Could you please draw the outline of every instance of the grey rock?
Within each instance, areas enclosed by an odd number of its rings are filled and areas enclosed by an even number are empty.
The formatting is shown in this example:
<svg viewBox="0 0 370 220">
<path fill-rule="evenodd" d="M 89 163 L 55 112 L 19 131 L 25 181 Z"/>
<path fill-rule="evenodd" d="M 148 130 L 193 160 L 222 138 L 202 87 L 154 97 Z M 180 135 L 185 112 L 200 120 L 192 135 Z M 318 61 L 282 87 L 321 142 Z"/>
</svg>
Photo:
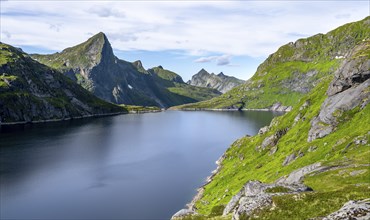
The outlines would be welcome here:
<svg viewBox="0 0 370 220">
<path fill-rule="evenodd" d="M 299 110 L 301 111 L 306 108 L 310 105 L 310 100 L 306 100 L 302 106 L 301 106 Z"/>
<path fill-rule="evenodd" d="M 270 136 L 269 136 L 265 138 L 261 145 L 262 149 L 266 149 L 269 146 L 275 146 L 278 140 L 278 139 L 275 134 Z"/>
<path fill-rule="evenodd" d="M 271 196 L 264 194 L 262 195 L 257 196 L 259 197 L 242 197 L 239 202 L 239 206 L 234 212 L 232 218 L 234 220 L 239 220 L 241 215 L 243 214 L 248 215 L 250 215 L 254 210 L 263 208 L 271 205 L 272 204 L 272 200 Z"/>
<path fill-rule="evenodd" d="M 311 122 L 311 128 L 310 128 L 307 141 L 310 142 L 318 138 L 321 138 L 329 134 L 333 131 L 337 124 L 337 120 L 334 113 L 339 111 L 342 112 L 350 110 L 360 105 L 364 100 L 369 98 L 370 94 L 370 90 L 368 89 L 370 85 L 370 79 L 362 83 L 356 87 L 350 88 L 344 91 L 333 95 L 327 98 L 322 105 L 318 116 L 314 118 Z"/>
<path fill-rule="evenodd" d="M 232 212 L 233 213 L 232 220 L 239 220 L 242 214 L 249 215 L 255 211 L 255 210 L 264 208 L 272 205 L 272 196 L 279 195 L 295 193 L 306 191 L 311 189 L 300 183 L 296 183 L 292 185 L 275 183 L 269 184 L 263 183 L 259 181 L 248 181 L 239 192 L 238 194 L 234 196 L 226 206 L 223 213 L 223 216 L 227 215 Z M 268 188 L 282 187 L 290 189 L 288 192 L 281 192 L 273 193 L 265 192 Z"/>
<path fill-rule="evenodd" d="M 212 73 L 212 74 L 208 73 L 205 69 L 201 69 L 198 73 L 192 76 L 192 79 L 187 82 L 190 85 L 202 87 L 212 88 L 217 90 L 221 92 L 221 93 L 225 93 L 235 87 L 240 85 L 244 83 L 245 81 L 238 79 L 234 77 L 228 76 L 222 73 L 218 74 L 217 75 Z"/>
<path fill-rule="evenodd" d="M 319 170 L 323 169 L 325 168 L 321 166 L 321 163 L 315 163 L 310 165 L 309 165 L 299 169 L 292 172 L 287 176 L 282 177 L 277 180 L 276 183 L 279 184 L 284 184 L 288 185 L 295 184 L 300 184 L 302 181 L 304 176 L 308 174 Z"/>
<path fill-rule="evenodd" d="M 172 219 L 180 219 L 184 217 L 192 215 L 196 215 L 197 213 L 194 211 L 187 209 L 181 209 L 181 210 L 175 213 L 171 218 Z"/>
<path fill-rule="evenodd" d="M 267 148 L 268 147 L 272 147 L 276 145 L 281 137 L 287 133 L 288 129 L 283 129 L 276 132 L 276 133 L 270 136 L 266 137 L 263 141 L 261 145 L 261 147 L 263 150 Z"/>
<path fill-rule="evenodd" d="M 288 165 L 289 164 L 294 161 L 297 157 L 295 153 L 293 153 L 287 156 L 282 164 L 284 166 Z"/>
<path fill-rule="evenodd" d="M 278 149 L 278 148 L 279 147 L 275 146 L 270 149 L 270 153 L 268 154 L 272 155 L 276 153 Z"/>
<path fill-rule="evenodd" d="M 271 106 L 269 110 L 273 111 L 277 111 L 288 112 L 292 110 L 292 107 L 290 106 L 283 106 L 282 103 L 278 102 L 276 103 L 275 103 Z"/>
<path fill-rule="evenodd" d="M 335 76 L 332 82 L 331 82 L 327 91 L 327 97 L 321 106 L 320 111 L 318 116 L 312 119 L 307 141 L 310 142 L 318 138 L 321 138 L 331 133 L 336 127 L 338 122 L 336 117 L 346 111 L 351 110 L 358 106 L 365 107 L 369 102 L 370 92 L 369 88 L 370 84 L 370 59 L 366 58 L 366 56 L 356 56 L 356 52 L 365 48 L 367 44 L 361 44 L 352 50 L 348 56 L 348 59 L 344 60 L 341 66 L 334 74 Z"/>
<path fill-rule="evenodd" d="M 368 197 L 368 199 L 356 201 L 350 201 L 344 204 L 338 211 L 334 212 L 327 216 L 322 219 L 324 220 L 344 220 L 351 219 L 362 220 L 366 220 L 370 219 L 370 200 Z"/>
<path fill-rule="evenodd" d="M 243 192 L 241 191 L 239 191 L 236 195 L 232 197 L 232 198 L 226 206 L 224 210 L 223 209 L 223 214 L 224 216 L 229 214 L 236 206 L 239 202 L 240 198 L 243 196 Z"/>
<path fill-rule="evenodd" d="M 350 171 L 350 176 L 355 176 L 360 175 L 367 172 L 367 170 L 356 170 L 351 172 Z"/>
<path fill-rule="evenodd" d="M 269 130 L 269 126 L 265 126 L 261 128 L 260 129 L 258 133 L 260 135 L 264 134 Z"/>
</svg>

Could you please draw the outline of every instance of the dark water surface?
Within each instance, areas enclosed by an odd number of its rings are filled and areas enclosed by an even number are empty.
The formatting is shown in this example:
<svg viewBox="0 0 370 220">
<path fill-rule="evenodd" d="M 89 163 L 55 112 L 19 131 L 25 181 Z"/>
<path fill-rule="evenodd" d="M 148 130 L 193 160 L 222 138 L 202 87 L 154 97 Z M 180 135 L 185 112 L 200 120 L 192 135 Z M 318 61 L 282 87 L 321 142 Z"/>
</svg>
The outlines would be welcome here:
<svg viewBox="0 0 370 220">
<path fill-rule="evenodd" d="M 252 135 L 256 134 L 259 128 L 268 124 L 275 115 L 270 112 L 192 112 L 168 111 L 160 113 L 151 113 L 139 115 L 124 115 L 94 119 L 11 127 L 0 127 L 0 219 L 167 219 L 189 202 L 211 171 L 216 168 L 215 162 L 233 141 L 247 134 Z"/>
</svg>

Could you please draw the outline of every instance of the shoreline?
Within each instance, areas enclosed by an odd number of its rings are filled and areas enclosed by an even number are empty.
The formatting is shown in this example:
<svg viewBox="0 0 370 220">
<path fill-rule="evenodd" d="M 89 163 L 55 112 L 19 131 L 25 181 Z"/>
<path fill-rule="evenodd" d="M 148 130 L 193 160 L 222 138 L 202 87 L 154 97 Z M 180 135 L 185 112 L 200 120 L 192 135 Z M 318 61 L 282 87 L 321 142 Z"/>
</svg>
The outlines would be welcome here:
<svg viewBox="0 0 370 220">
<path fill-rule="evenodd" d="M 237 111 L 263 111 L 280 112 L 287 112 L 291 111 L 289 109 L 283 110 L 275 110 L 263 108 L 264 109 L 220 109 L 202 108 L 191 108 L 175 109 L 171 109 L 171 108 L 168 110 L 177 111 L 223 111 L 227 112 L 228 111 L 232 112 Z"/>
<path fill-rule="evenodd" d="M 0 122 L 0 126 L 22 125 L 27 124 L 39 124 L 44 123 L 55 122 L 68 121 L 77 119 L 94 118 L 104 117 L 120 115 L 127 114 L 136 114 L 151 113 L 162 112 L 162 110 L 144 110 L 142 111 L 137 111 L 119 112 L 111 113 L 93 114 L 80 116 L 64 118 L 56 119 L 49 119 L 33 121 L 28 121 L 8 122 Z"/>
</svg>

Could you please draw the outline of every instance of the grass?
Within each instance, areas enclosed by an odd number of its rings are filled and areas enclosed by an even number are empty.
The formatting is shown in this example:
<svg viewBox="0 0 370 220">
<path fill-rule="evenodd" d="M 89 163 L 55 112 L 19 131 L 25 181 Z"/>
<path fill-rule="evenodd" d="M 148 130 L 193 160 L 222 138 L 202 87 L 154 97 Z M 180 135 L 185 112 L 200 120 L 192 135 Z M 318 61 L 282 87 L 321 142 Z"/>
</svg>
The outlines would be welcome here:
<svg viewBox="0 0 370 220">
<path fill-rule="evenodd" d="M 121 106 L 128 110 L 128 112 L 133 112 L 137 113 L 151 111 L 161 111 L 161 109 L 159 107 L 155 106 L 139 106 L 131 105 L 127 105 L 121 104 L 123 105 L 119 105 Z"/>
<path fill-rule="evenodd" d="M 344 25 L 324 35 L 320 34 L 304 39 L 300 39 L 293 43 L 286 44 L 278 49 L 275 53 L 270 55 L 258 68 L 253 77 L 244 84 L 239 86 L 220 96 L 209 100 L 192 104 L 177 106 L 176 109 L 192 108 L 201 109 L 208 108 L 212 109 L 216 108 L 225 109 L 231 108 L 258 109 L 268 108 L 277 102 L 281 102 L 284 106 L 294 106 L 313 88 L 320 82 L 321 78 L 332 74 L 339 66 L 341 59 L 334 58 L 351 49 L 356 45 L 364 41 L 369 48 L 369 44 L 370 29 L 369 24 L 370 16 L 360 21 Z M 360 56 L 365 57 L 369 56 L 368 50 L 362 50 L 355 56 Z M 301 91 L 294 85 L 299 85 L 300 88 L 306 88 Z"/>
<path fill-rule="evenodd" d="M 318 35 L 311 38 L 299 40 L 298 43 L 284 46 L 271 56 L 259 67 L 255 76 L 244 85 L 240 86 L 221 96 L 208 101 L 182 107 L 226 108 L 232 106 L 239 106 L 245 108 L 259 108 L 266 107 L 277 101 L 294 106 L 292 111 L 273 120 L 267 133 L 250 137 L 245 137 L 234 142 L 230 148 L 225 152 L 220 171 L 214 176 L 212 181 L 204 187 L 204 192 L 202 198 L 196 202 L 197 211 L 204 216 L 212 216 L 213 208 L 226 205 L 234 195 L 236 195 L 247 181 L 254 180 L 271 183 L 299 168 L 318 162 L 328 166 L 338 166 L 342 168 L 321 173 L 315 173 L 306 177 L 305 184 L 314 189 L 314 192 L 308 192 L 296 195 L 273 196 L 274 206 L 261 210 L 257 210 L 254 216 L 244 216 L 245 218 L 274 219 L 306 219 L 319 216 L 324 216 L 338 209 L 348 200 L 369 198 L 370 176 L 369 167 L 370 147 L 370 104 L 362 109 L 358 107 L 346 112 L 335 112 L 338 124 L 332 133 L 322 138 L 307 143 L 308 132 L 311 127 L 311 120 L 318 115 L 321 105 L 327 97 L 326 92 L 329 84 L 333 79 L 333 73 L 339 66 L 341 60 L 329 58 L 338 50 L 347 49 L 357 43 L 366 44 L 362 30 L 370 36 L 369 30 L 354 23 L 338 28 L 343 30 L 331 32 L 327 35 Z M 313 71 L 317 72 L 308 80 L 314 86 L 306 95 L 290 91 L 286 88 L 280 87 L 284 82 L 298 78 Z M 289 131 L 278 140 L 276 153 L 270 154 L 271 146 L 263 150 L 260 146 L 264 139 L 284 129 Z M 286 157 L 293 153 L 302 155 L 286 166 L 281 165 Z M 341 46 L 340 42 L 345 37 L 354 40 Z M 297 53 L 305 52 L 300 57 L 311 61 L 304 61 L 297 58 Z M 367 144 L 355 144 L 358 139 L 367 141 Z M 293 47 L 304 47 L 302 51 L 289 49 Z M 286 189 L 276 188 L 272 192 L 286 191 Z M 355 59 L 363 59 L 367 57 L 358 55 Z M 305 103 L 310 103 L 306 108 L 300 108 Z M 300 114 L 300 121 L 293 121 Z M 355 32 L 359 27 L 361 34 Z"/>
<path fill-rule="evenodd" d="M 285 193 L 291 191 L 291 190 L 285 187 L 281 186 L 277 186 L 275 187 L 266 189 L 265 192 L 270 193 Z"/>
</svg>

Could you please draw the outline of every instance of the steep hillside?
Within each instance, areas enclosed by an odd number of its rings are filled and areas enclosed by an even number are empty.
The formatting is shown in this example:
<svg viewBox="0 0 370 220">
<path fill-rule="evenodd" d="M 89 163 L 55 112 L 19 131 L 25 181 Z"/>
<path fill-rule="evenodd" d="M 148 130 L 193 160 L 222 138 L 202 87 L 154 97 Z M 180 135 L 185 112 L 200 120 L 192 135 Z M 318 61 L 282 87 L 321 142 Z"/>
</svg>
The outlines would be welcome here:
<svg viewBox="0 0 370 220">
<path fill-rule="evenodd" d="M 322 78 L 331 74 L 338 68 L 340 63 L 348 56 L 348 51 L 362 41 L 369 38 L 370 34 L 370 16 L 360 21 L 344 25 L 326 34 L 320 34 L 304 39 L 300 39 L 293 43 L 289 43 L 281 47 L 274 53 L 269 56 L 258 68 L 254 76 L 245 83 L 220 96 L 208 101 L 177 107 L 180 108 L 196 108 L 249 109 L 262 109 L 269 108 L 276 103 L 280 103 L 284 106 L 292 106 L 297 104 L 301 98 L 311 91 L 321 80 Z"/>
<path fill-rule="evenodd" d="M 339 59 L 335 71 L 330 71 L 317 79 L 313 88 L 298 101 L 291 111 L 282 116 L 275 118 L 270 125 L 261 129 L 258 135 L 251 137 L 245 137 L 235 141 L 219 160 L 216 172 L 200 190 L 187 209 L 179 211 L 173 218 L 192 219 L 205 219 L 209 218 L 224 219 L 322 219 L 327 216 L 327 219 L 370 219 L 370 213 L 370 104 L 370 35 L 364 35 L 364 25 L 369 25 L 369 18 L 362 21 L 344 26 L 331 32 L 330 35 L 343 36 L 342 41 L 335 44 L 345 58 Z M 260 67 L 254 79 L 258 79 L 261 69 L 272 69 L 290 61 L 298 52 L 291 51 L 291 57 L 278 61 L 272 59 L 282 58 L 274 54 Z M 326 51 L 316 50 L 317 56 L 331 56 L 338 53 L 332 50 Z M 316 44 L 316 48 L 326 48 L 332 42 L 324 41 Z M 309 66 L 318 63 L 318 59 L 304 62 Z M 306 57 L 316 57 L 309 52 L 304 52 Z M 297 67 L 292 64 L 290 70 L 296 71 Z M 282 74 L 294 74 L 283 70 Z M 352 47 L 348 47 L 349 41 Z"/>
<path fill-rule="evenodd" d="M 210 88 L 216 89 L 222 93 L 224 93 L 239 85 L 240 85 L 245 82 L 244 81 L 230 76 L 224 75 L 222 72 L 216 75 L 214 73 L 210 74 L 206 70 L 202 69 L 196 74 L 192 76 L 192 79 L 187 82 L 187 84 L 195 86 Z"/>
<path fill-rule="evenodd" d="M 0 43 L 0 123 L 41 121 L 48 120 L 75 118 L 85 116 L 101 115 L 114 113 L 127 112 L 126 108 L 120 107 L 97 98 L 65 76 L 59 72 L 52 69 L 31 59 L 27 54 L 18 49 L 6 44 Z"/>
<path fill-rule="evenodd" d="M 140 60 L 132 63 L 121 60 L 114 56 L 112 48 L 107 38 L 104 33 L 99 33 L 85 42 L 73 47 L 65 49 L 62 52 L 49 55 L 41 55 L 33 54 L 32 57 L 36 60 L 50 67 L 57 69 L 95 95 L 109 102 L 120 104 L 167 107 L 187 103 L 200 101 L 212 98 L 219 95 L 210 89 L 206 89 L 200 90 L 192 87 L 188 87 L 176 73 L 170 73 L 174 76 L 166 75 L 159 70 L 158 74 L 145 70 Z M 167 89 L 167 87 L 175 87 L 185 91 L 180 94 Z M 194 96 L 191 90 L 198 90 L 199 95 Z"/>
</svg>

